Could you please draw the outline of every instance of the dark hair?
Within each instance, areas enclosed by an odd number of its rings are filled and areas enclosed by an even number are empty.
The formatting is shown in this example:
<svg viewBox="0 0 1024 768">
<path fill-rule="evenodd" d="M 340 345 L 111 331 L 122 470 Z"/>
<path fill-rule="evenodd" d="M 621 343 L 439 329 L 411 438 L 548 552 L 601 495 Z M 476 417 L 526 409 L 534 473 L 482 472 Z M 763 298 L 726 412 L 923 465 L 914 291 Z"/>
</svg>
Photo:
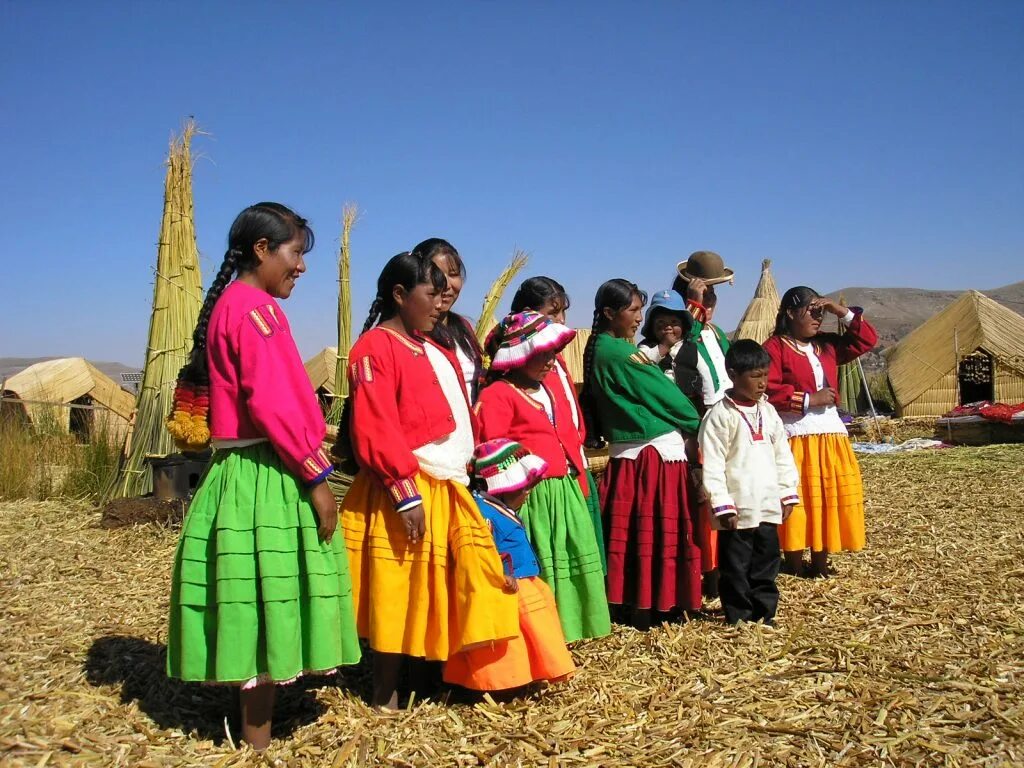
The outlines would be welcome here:
<svg viewBox="0 0 1024 768">
<path fill-rule="evenodd" d="M 758 343 L 751 339 L 741 339 L 732 343 L 725 357 L 726 370 L 741 374 L 757 369 L 768 368 L 771 362 L 771 358 L 768 352 Z"/>
<path fill-rule="evenodd" d="M 441 318 L 430 333 L 430 337 L 436 342 L 447 349 L 454 350 L 457 345 L 465 354 L 479 363 L 481 356 L 481 349 L 469 324 L 461 315 L 449 309 L 445 317 Z M 467 274 L 465 264 L 455 247 L 442 238 L 428 238 L 415 246 L 411 252 L 430 262 L 439 257 L 446 257 L 452 265 L 456 267 L 464 280 Z M 445 280 L 447 285 L 447 274 Z"/>
<path fill-rule="evenodd" d="M 206 354 L 208 325 L 214 306 L 235 274 L 241 274 L 257 269 L 258 263 L 254 248 L 259 241 L 266 240 L 271 251 L 300 235 L 304 240 L 303 253 L 313 250 L 314 234 L 306 220 L 284 205 L 272 202 L 262 202 L 248 207 L 238 214 L 231 226 L 228 237 L 228 248 L 216 276 L 206 294 L 193 335 L 193 345 L 189 360 L 179 374 L 179 378 L 198 385 L 209 384 L 208 364 Z"/>
<path fill-rule="evenodd" d="M 552 278 L 544 276 L 536 276 L 527 279 L 521 284 L 514 296 L 510 308 L 512 312 L 518 312 L 528 309 L 540 312 L 540 308 L 551 302 L 558 301 L 564 302 L 566 310 L 570 305 L 570 300 L 563 286 Z"/>
<path fill-rule="evenodd" d="M 592 376 L 594 349 L 598 335 L 608 330 L 610 322 L 603 312 L 609 308 L 614 314 L 629 307 L 635 298 L 640 298 L 642 306 L 646 304 L 648 297 L 636 284 L 621 278 L 607 280 L 599 287 L 595 296 L 595 305 L 591 333 L 586 345 L 583 358 L 583 385 L 580 400 L 588 436 L 587 443 L 592 446 L 600 445 L 603 441 L 599 416 L 597 412 L 592 389 Z"/>
<path fill-rule="evenodd" d="M 805 306 L 815 299 L 819 298 L 819 294 L 811 288 L 804 286 L 795 286 L 785 292 L 781 300 L 775 323 L 774 335 L 787 335 L 789 326 L 789 318 L 787 312 Z"/>
<path fill-rule="evenodd" d="M 393 290 L 396 285 L 400 285 L 407 291 L 412 291 L 418 284 L 429 284 L 438 292 L 443 291 L 447 284 L 446 278 L 439 268 L 429 259 L 424 258 L 414 252 L 402 252 L 392 257 L 385 265 L 378 278 L 376 295 L 370 307 L 369 313 L 362 329 L 362 334 L 371 329 L 378 321 L 390 319 L 398 311 L 394 299 Z"/>
<path fill-rule="evenodd" d="M 675 317 L 679 320 L 685 334 L 692 324 L 692 320 L 688 312 L 680 311 L 661 306 L 650 309 L 645 320 L 644 327 L 641 328 L 641 343 L 647 346 L 657 346 L 659 342 L 654 335 L 654 319 L 659 313 Z M 651 335 L 643 335 L 644 329 L 648 329 Z"/>
</svg>

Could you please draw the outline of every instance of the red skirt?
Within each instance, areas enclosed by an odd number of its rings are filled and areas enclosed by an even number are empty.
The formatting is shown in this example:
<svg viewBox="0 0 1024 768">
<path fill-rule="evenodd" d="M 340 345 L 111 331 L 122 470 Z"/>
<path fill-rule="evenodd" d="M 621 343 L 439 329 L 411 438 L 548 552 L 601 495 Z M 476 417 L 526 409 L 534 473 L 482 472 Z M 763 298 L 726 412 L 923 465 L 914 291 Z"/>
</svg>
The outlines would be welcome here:
<svg viewBox="0 0 1024 768">
<path fill-rule="evenodd" d="M 699 529 L 699 517 L 690 509 L 688 489 L 688 468 L 686 462 L 664 462 L 654 448 L 646 447 L 635 460 L 612 459 L 601 479 L 600 493 L 607 544 L 607 590 L 609 603 L 666 612 L 674 608 L 695 612 L 701 608 L 701 552 L 694 535 Z"/>
</svg>

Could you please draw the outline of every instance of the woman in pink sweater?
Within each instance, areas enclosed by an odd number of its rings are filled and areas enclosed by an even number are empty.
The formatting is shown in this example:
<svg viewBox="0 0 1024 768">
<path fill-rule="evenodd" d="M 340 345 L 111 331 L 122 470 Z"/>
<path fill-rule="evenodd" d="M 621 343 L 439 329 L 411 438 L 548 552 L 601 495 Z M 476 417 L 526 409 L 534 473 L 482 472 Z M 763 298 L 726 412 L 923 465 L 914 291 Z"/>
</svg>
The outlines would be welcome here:
<svg viewBox="0 0 1024 768">
<path fill-rule="evenodd" d="M 313 234 L 306 221 L 281 204 L 261 202 L 242 211 L 231 227 L 227 253 L 199 314 L 190 362 L 182 371 L 168 428 L 178 441 L 195 448 L 209 437 L 216 452 L 186 515 L 174 561 L 167 660 L 168 675 L 182 680 L 239 685 L 243 739 L 259 750 L 269 745 L 275 684 L 288 682 L 308 672 L 325 672 L 360 660 L 344 537 L 334 535 L 338 520 L 337 504 L 325 480 L 333 467 L 321 446 L 327 428 L 278 299 L 287 299 L 305 269 L 304 256 L 313 246 Z M 208 407 L 208 434 L 202 421 Z"/>
</svg>

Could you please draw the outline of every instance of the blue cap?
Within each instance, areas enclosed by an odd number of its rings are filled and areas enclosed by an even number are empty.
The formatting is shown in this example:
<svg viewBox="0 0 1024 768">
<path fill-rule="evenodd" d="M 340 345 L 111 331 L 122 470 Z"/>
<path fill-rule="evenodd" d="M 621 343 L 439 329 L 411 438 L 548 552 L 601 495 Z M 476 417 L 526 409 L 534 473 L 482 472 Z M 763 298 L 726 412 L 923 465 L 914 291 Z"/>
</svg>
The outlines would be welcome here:
<svg viewBox="0 0 1024 768">
<path fill-rule="evenodd" d="M 652 338 L 650 327 L 656 310 L 663 310 L 684 316 L 684 331 L 689 325 L 686 321 L 689 317 L 685 302 L 678 292 L 672 290 L 662 290 L 655 293 L 652 297 L 640 335 L 645 338 Z"/>
</svg>

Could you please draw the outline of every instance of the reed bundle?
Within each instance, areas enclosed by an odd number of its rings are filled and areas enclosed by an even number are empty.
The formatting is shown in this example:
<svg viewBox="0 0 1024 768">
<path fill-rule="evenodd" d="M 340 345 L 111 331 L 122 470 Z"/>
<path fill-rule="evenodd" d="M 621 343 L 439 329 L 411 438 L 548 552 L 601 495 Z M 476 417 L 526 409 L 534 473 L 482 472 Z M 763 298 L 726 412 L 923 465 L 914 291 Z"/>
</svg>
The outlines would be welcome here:
<svg viewBox="0 0 1024 768">
<path fill-rule="evenodd" d="M 733 335 L 732 340 L 751 339 L 762 344 L 774 331 L 776 317 L 780 304 L 780 296 L 770 269 L 772 260 L 766 258 L 762 263 L 762 271 L 752 299 L 744 313 Z"/>
<path fill-rule="evenodd" d="M 344 205 L 342 212 L 342 230 L 338 261 L 338 297 L 337 326 L 338 330 L 337 359 L 334 377 L 334 396 L 328 416 L 328 423 L 337 425 L 340 421 L 344 402 L 348 395 L 348 382 L 347 373 L 349 354 L 352 342 L 351 336 L 352 320 L 350 271 L 351 261 L 350 243 L 351 231 L 358 218 L 358 208 L 355 204 L 349 203 Z"/>
<path fill-rule="evenodd" d="M 511 261 L 493 282 L 484 298 L 481 312 L 476 327 L 477 338 L 482 346 L 495 322 L 495 312 L 507 287 L 527 263 L 529 257 L 527 253 L 515 248 Z"/>
<path fill-rule="evenodd" d="M 163 213 L 158 244 L 153 299 L 141 386 L 136 399 L 135 414 L 127 449 L 116 479 L 106 495 L 109 499 L 143 495 L 152 489 L 151 475 L 145 463 L 147 458 L 166 455 L 174 450 L 173 441 L 165 426 L 165 420 L 171 409 L 174 390 L 179 371 L 185 365 L 192 347 L 192 338 L 203 299 L 202 281 L 195 233 L 191 146 L 192 138 L 200 132 L 194 122 L 189 120 L 179 136 L 172 136 L 167 162 Z"/>
</svg>

